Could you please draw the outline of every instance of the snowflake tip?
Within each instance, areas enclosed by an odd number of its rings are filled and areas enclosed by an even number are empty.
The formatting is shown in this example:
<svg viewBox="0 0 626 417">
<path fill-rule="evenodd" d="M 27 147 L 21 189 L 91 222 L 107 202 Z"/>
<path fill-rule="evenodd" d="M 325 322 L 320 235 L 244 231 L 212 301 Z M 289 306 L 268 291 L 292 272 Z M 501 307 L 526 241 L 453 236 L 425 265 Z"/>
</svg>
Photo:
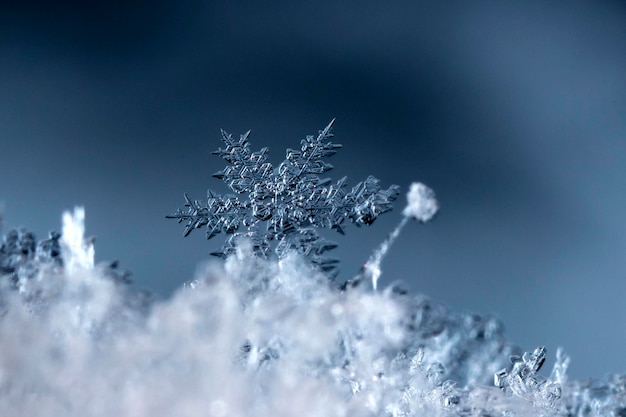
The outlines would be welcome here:
<svg viewBox="0 0 626 417">
<path fill-rule="evenodd" d="M 319 141 L 325 138 L 334 136 L 330 133 L 330 132 L 337 118 L 333 118 L 329 123 L 323 130 L 319 131 L 318 140 Z"/>
<path fill-rule="evenodd" d="M 206 232 L 207 240 L 208 240 L 220 233 L 220 230 L 214 227 L 212 228 L 208 227 Z"/>
</svg>

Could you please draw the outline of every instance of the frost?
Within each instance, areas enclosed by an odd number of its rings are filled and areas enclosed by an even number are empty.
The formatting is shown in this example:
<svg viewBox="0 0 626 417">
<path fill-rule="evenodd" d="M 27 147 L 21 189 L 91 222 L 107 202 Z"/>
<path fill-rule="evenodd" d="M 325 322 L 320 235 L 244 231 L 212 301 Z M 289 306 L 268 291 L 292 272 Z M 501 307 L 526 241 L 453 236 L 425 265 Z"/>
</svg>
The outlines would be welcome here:
<svg viewBox="0 0 626 417">
<path fill-rule="evenodd" d="M 439 417 L 626 417 L 626 376 L 611 375 L 601 380 L 568 381 L 569 358 L 559 349 L 549 378 L 540 374 L 549 351 L 544 346 L 525 353 L 506 339 L 503 325 L 497 317 L 456 313 L 422 295 L 411 295 L 397 287 L 377 288 L 381 261 L 396 237 L 411 218 L 425 223 L 435 215 L 438 205 L 431 189 L 415 183 L 407 195 L 408 202 L 399 225 L 373 254 L 360 275 L 339 290 L 331 280 L 317 255 L 320 245 L 326 247 L 312 228 L 319 219 L 328 222 L 335 207 L 320 206 L 321 214 L 301 223 L 284 214 L 295 230 L 273 235 L 255 228 L 261 221 L 254 213 L 255 198 L 241 202 L 234 197 L 214 197 L 206 207 L 187 200 L 197 213 L 179 213 L 182 221 L 195 217 L 231 235 L 249 236 L 222 253 L 226 261 L 207 263 L 192 281 L 166 300 L 152 301 L 120 282 L 127 282 L 127 274 L 114 263 L 94 265 L 94 241 L 85 237 L 84 211 L 79 208 L 63 215 L 63 234 L 53 233 L 42 242 L 26 229 L 11 230 L 4 236 L 0 250 L 0 411 L 2 417 L 110 416 L 131 417 L 201 416 L 398 417 L 420 416 Z M 268 224 L 275 220 L 274 211 L 291 203 L 305 211 L 319 208 L 293 202 L 303 195 L 284 193 L 270 201 Z M 247 179 L 256 177 L 236 162 L 230 167 L 240 174 L 227 173 L 236 187 L 250 187 Z M 384 202 L 371 205 L 379 215 L 391 200 L 391 194 L 378 190 L 359 195 L 367 201 L 382 195 Z M 259 251 L 270 237 L 287 248 L 275 258 Z M 306 174 L 293 183 L 297 188 L 306 177 L 318 185 L 303 185 L 308 194 L 331 189 Z M 251 157 L 233 159 L 254 165 L 264 152 L 253 158 L 243 138 L 238 152 Z M 343 208 L 346 218 L 366 211 L 352 201 Z M 357 284 L 370 277 L 375 291 Z M 272 181 L 282 177 L 273 173 L 267 177 Z M 342 199 L 350 196 L 337 188 Z M 233 223 L 246 230 L 237 233 Z M 187 223 L 187 232 L 197 224 Z M 319 135 L 327 138 L 328 128 Z"/>
<path fill-rule="evenodd" d="M 222 264 L 208 263 L 192 283 L 178 291 L 171 299 L 147 304 L 137 302 L 137 296 L 126 286 L 114 285 L 107 267 L 89 267 L 94 248 L 84 236 L 81 210 L 64 214 L 64 238 L 56 238 L 63 262 L 50 269 L 46 257 L 37 258 L 32 248 L 43 247 L 30 233 L 8 232 L 1 254 L 27 256 L 39 272 L 27 282 L 32 293 L 47 301 L 44 308 L 32 309 L 32 301 L 7 288 L 0 292 L 3 313 L 0 317 L 0 406 L 2 417 L 33 416 L 222 416 L 405 416 L 461 417 L 620 416 L 626 412 L 626 377 L 613 375 L 604 380 L 568 382 L 566 375 L 569 359 L 560 349 L 550 378 L 540 375 L 548 351 L 542 347 L 526 354 L 506 340 L 502 323 L 496 317 L 455 313 L 423 296 L 412 296 L 393 287 L 378 291 L 340 291 L 301 255 L 294 252 L 279 261 L 257 257 L 251 242 L 240 245 Z"/>
<path fill-rule="evenodd" d="M 545 347 L 538 347 L 532 353 L 526 352 L 522 357 L 515 355 L 510 358 L 513 365 L 510 371 L 504 369 L 498 372 L 494 376 L 494 384 L 507 392 L 531 402 L 544 408 L 552 408 L 557 409 L 561 394 L 561 383 L 554 381 L 549 381 L 543 380 L 537 377 L 539 371 L 545 362 L 546 356 L 546 351 Z"/>
<path fill-rule="evenodd" d="M 47 239 L 38 241 L 34 233 L 25 228 L 13 229 L 5 234 L 0 244 L 0 287 L 14 289 L 24 296 L 25 300 L 42 302 L 37 282 L 49 276 L 54 276 L 63 272 L 72 274 L 85 270 L 90 270 L 94 268 L 94 253 L 93 238 L 85 238 L 84 233 L 84 221 L 85 215 L 83 207 L 76 207 L 72 213 L 68 212 L 64 213 L 63 220 L 62 234 L 52 230 Z M 130 284 L 130 271 L 120 267 L 118 261 L 112 261 L 98 266 L 102 274 L 112 281 L 119 284 Z"/>
<path fill-rule="evenodd" d="M 211 254 L 224 258 L 235 252 L 238 241 L 243 237 L 252 242 L 254 254 L 267 259 L 273 250 L 279 259 L 283 259 L 292 251 L 302 254 L 321 270 L 333 278 L 337 272 L 337 260 L 325 255 L 335 244 L 320 237 L 315 228 L 333 229 L 342 234 L 347 220 L 359 226 L 372 224 L 380 214 L 390 211 L 400 189 L 394 185 L 382 191 L 378 180 L 371 176 L 348 191 L 346 176 L 333 184 L 331 179 L 319 177 L 334 167 L 323 159 L 335 154 L 342 146 L 331 142 L 334 119 L 316 136 L 307 136 L 302 142 L 299 150 L 287 149 L 285 160 L 275 168 L 267 160 L 267 147 L 252 153 L 249 142 L 250 130 L 236 139 L 222 130 L 222 140 L 227 147 L 213 152 L 228 162 L 229 166 L 213 175 L 225 182 L 234 193 L 247 194 L 247 198 L 240 199 L 233 195 L 218 195 L 209 190 L 206 204 L 193 200 L 185 193 L 186 208 L 166 217 L 186 222 L 184 235 L 188 235 L 195 228 L 206 227 L 208 240 L 221 232 L 231 235 L 221 249 Z M 272 251 L 272 242 L 277 243 Z"/>
</svg>

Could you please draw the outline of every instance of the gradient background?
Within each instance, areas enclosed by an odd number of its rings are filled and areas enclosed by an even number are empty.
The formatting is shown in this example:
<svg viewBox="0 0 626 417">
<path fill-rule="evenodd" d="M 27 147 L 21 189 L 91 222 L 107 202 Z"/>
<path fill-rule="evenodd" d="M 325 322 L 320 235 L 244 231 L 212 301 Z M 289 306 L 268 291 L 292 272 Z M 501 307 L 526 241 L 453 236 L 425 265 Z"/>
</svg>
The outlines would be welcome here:
<svg viewBox="0 0 626 417">
<path fill-rule="evenodd" d="M 4 203 L 5 229 L 25 224 L 43 238 L 49 229 L 59 229 L 61 212 L 78 204 L 87 207 L 87 231 L 97 236 L 97 260 L 118 260 L 133 271 L 136 287 L 151 289 L 164 298 L 193 275 L 197 265 L 222 244 L 221 236 L 207 243 L 201 230 L 183 240 L 181 226 L 163 217 L 183 205 L 183 192 L 202 200 L 208 188 L 225 193 L 226 187 L 210 175 L 225 165 L 209 153 L 220 146 L 219 128 L 238 135 L 251 128 L 253 148 L 269 146 L 272 163 L 282 162 L 285 147 L 297 147 L 305 134 L 314 134 L 336 116 L 335 139 L 345 147 L 332 159 L 334 180 L 347 174 L 351 186 L 373 173 L 386 186 L 396 182 L 405 192 L 412 181 L 419 180 L 434 188 L 443 207 L 437 220 L 427 225 L 409 224 L 383 264 L 382 285 L 401 279 L 412 291 L 427 294 L 454 310 L 498 314 L 506 325 L 509 338 L 528 350 L 544 344 L 552 356 L 559 345 L 572 355 L 572 376 L 601 376 L 607 372 L 626 372 L 626 193 L 626 9 L 618 2 L 505 2 L 329 1 L 195 1 L 179 2 L 18 2 L 0 7 L 0 200 Z M 334 254 L 342 259 L 342 280 L 351 276 L 400 219 L 401 201 L 395 211 L 382 217 L 370 229 L 349 227 L 346 236 L 331 236 L 341 247 Z"/>
</svg>

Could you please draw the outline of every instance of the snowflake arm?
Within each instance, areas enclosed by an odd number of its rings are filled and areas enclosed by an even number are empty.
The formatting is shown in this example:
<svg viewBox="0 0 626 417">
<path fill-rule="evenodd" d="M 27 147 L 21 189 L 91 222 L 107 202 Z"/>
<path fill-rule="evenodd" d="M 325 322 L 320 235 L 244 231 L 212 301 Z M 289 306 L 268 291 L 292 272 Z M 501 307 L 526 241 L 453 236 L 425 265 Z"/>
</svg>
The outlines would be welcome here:
<svg viewBox="0 0 626 417">
<path fill-rule="evenodd" d="M 170 218 L 177 219 L 179 223 L 186 221 L 184 236 L 188 236 L 192 230 L 206 226 L 207 230 L 207 239 L 210 239 L 220 232 L 230 233 L 234 233 L 244 221 L 247 209 L 246 205 L 241 203 L 235 196 L 218 196 L 209 190 L 207 194 L 207 205 L 202 205 L 198 200 L 192 200 L 185 192 L 185 209 L 180 209 L 175 213 L 165 217 Z"/>
</svg>

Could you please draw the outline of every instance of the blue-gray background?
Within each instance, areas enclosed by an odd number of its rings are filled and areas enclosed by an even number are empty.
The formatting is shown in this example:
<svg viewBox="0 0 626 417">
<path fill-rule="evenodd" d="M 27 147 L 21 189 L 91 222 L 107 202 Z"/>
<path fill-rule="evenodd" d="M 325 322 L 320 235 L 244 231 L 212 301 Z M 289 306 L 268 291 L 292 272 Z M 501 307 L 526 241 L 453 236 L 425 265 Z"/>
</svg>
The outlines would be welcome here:
<svg viewBox="0 0 626 417">
<path fill-rule="evenodd" d="M 49 229 L 59 228 L 61 212 L 76 205 L 86 206 L 88 232 L 97 236 L 97 260 L 118 260 L 134 272 L 135 286 L 151 289 L 164 298 L 193 275 L 196 265 L 221 244 L 221 236 L 207 243 L 200 231 L 183 240 L 181 226 L 163 217 L 183 205 L 182 192 L 201 199 L 209 187 L 225 193 L 224 185 L 209 175 L 225 165 L 209 153 L 219 146 L 219 128 L 238 134 L 253 128 L 252 145 L 269 147 L 273 163 L 281 162 L 286 147 L 297 147 L 305 134 L 314 134 L 336 116 L 335 140 L 345 146 L 333 159 L 332 178 L 348 175 L 351 185 L 371 174 L 405 189 L 415 179 L 434 187 L 442 205 L 440 216 L 429 225 L 409 224 L 384 263 L 383 284 L 402 279 L 412 291 L 424 293 L 456 310 L 498 314 L 506 324 L 509 338 L 526 349 L 545 344 L 552 354 L 561 345 L 573 356 L 572 376 L 579 377 L 626 371 L 626 223 L 626 9 L 617 2 L 492 2 L 336 1 L 198 2 L 15 2 L 0 7 L 0 199 L 4 204 L 5 228 L 26 225 L 43 238 Z M 380 218 L 370 229 L 350 227 L 335 254 L 343 260 L 343 279 L 351 276 L 400 219 L 399 209 Z"/>
</svg>

